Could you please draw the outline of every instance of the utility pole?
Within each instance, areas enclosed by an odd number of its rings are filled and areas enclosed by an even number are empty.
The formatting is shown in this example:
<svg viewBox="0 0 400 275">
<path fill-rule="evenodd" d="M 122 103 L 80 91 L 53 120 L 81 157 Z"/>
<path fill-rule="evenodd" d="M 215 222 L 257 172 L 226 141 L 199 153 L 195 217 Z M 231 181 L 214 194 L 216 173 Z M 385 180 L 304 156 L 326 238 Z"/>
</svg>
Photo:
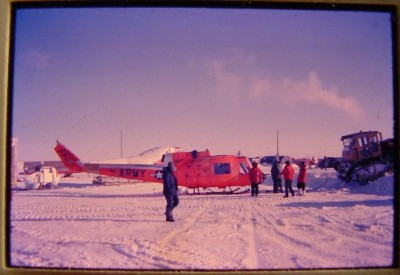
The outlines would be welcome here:
<svg viewBox="0 0 400 275">
<path fill-rule="evenodd" d="M 280 162 L 279 161 L 279 130 L 277 130 L 277 146 L 276 161 Z"/>
<path fill-rule="evenodd" d="M 122 146 L 122 131 L 121 129 L 120 136 L 120 145 L 121 155 L 121 159 L 123 157 Z"/>
</svg>

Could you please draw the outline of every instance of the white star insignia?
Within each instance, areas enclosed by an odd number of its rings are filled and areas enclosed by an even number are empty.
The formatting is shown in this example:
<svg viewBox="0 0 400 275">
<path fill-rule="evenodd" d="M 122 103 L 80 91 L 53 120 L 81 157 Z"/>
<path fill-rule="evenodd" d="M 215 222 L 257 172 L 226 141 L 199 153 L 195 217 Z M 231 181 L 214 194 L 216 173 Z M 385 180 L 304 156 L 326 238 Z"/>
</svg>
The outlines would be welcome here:
<svg viewBox="0 0 400 275">
<path fill-rule="evenodd" d="M 155 178 L 158 179 L 162 179 L 162 171 L 157 171 L 155 174 Z"/>
</svg>

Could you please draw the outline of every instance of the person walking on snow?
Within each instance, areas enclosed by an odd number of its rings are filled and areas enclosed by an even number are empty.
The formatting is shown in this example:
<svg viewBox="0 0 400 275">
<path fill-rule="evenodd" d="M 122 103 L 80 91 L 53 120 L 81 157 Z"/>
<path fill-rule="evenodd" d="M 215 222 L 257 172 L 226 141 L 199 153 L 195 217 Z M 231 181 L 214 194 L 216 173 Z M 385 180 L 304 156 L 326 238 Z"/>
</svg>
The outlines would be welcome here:
<svg viewBox="0 0 400 275">
<path fill-rule="evenodd" d="M 271 169 L 271 175 L 273 182 L 273 191 L 274 193 L 283 192 L 282 187 L 282 181 L 280 173 L 281 173 L 278 161 L 274 161 L 273 165 Z"/>
<path fill-rule="evenodd" d="M 261 184 L 263 182 L 264 178 L 264 176 L 261 170 L 256 166 L 258 166 L 257 162 L 252 162 L 252 167 L 249 172 L 250 179 L 251 185 L 251 196 L 258 196 L 259 190 L 259 184 Z"/>
<path fill-rule="evenodd" d="M 176 178 L 173 174 L 172 171 L 172 162 L 169 162 L 167 166 L 168 167 L 163 168 L 163 173 L 162 177 L 163 181 L 163 193 L 165 197 L 167 203 L 166 205 L 166 209 L 165 213 L 167 222 L 173 222 L 175 221 L 172 214 L 173 209 L 178 206 L 179 202 L 178 193 L 177 195 L 178 186 Z"/>
<path fill-rule="evenodd" d="M 285 182 L 285 194 L 284 198 L 288 198 L 288 194 L 290 190 L 290 192 L 293 198 L 294 194 L 294 192 L 292 188 L 292 183 L 294 176 L 294 169 L 291 165 L 289 161 L 286 161 L 285 164 L 286 164 L 283 170 L 282 169 L 281 175 L 283 175 Z"/>
<path fill-rule="evenodd" d="M 297 187 L 299 191 L 299 195 L 305 195 L 305 187 L 307 179 L 307 171 L 306 166 L 304 161 L 301 161 L 300 166 L 299 174 L 298 176 L 297 183 Z"/>
</svg>

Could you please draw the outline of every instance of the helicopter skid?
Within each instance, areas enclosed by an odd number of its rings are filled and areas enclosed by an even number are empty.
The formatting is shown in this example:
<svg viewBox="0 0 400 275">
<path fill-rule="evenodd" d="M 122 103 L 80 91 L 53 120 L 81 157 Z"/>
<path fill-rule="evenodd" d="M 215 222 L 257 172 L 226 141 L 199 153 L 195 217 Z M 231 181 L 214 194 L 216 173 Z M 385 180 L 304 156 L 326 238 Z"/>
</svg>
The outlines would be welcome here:
<svg viewBox="0 0 400 275">
<path fill-rule="evenodd" d="M 251 190 L 247 188 L 243 189 L 242 187 L 236 187 L 234 188 L 228 187 L 226 188 L 217 190 L 214 188 L 207 188 L 203 189 L 204 191 L 205 192 L 200 192 L 199 188 L 193 189 L 195 191 L 191 194 L 201 195 L 218 194 L 227 195 L 238 194 L 242 194 L 250 191 Z"/>
</svg>

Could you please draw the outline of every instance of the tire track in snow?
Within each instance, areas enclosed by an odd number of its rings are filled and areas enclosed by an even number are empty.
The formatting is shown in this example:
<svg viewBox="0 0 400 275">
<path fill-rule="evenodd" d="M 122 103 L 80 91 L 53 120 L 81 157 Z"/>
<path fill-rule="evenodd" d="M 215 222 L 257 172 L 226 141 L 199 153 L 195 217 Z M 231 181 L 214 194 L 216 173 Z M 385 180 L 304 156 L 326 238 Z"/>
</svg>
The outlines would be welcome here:
<svg viewBox="0 0 400 275">
<path fill-rule="evenodd" d="M 245 213 L 251 213 L 251 217 L 249 218 L 249 222 L 244 226 L 248 236 L 247 239 L 248 248 L 247 246 L 247 255 L 243 261 L 245 264 L 245 268 L 255 269 L 270 268 L 272 267 L 269 265 L 265 266 L 265 254 L 269 252 L 269 246 L 264 246 L 261 241 L 266 238 L 259 237 L 267 234 L 272 234 L 271 231 L 280 232 L 271 221 L 266 217 L 271 208 L 274 207 L 282 202 L 280 194 L 279 197 L 275 196 L 260 196 L 256 198 L 251 198 L 252 202 L 245 202 L 247 207 Z"/>
<path fill-rule="evenodd" d="M 355 207 L 362 207 L 369 211 L 377 209 L 364 206 L 354 206 L 342 208 L 332 207 L 322 207 L 319 201 L 315 202 L 312 195 L 309 194 L 305 197 L 296 197 L 290 200 L 281 201 L 281 205 L 277 204 L 277 207 L 263 213 L 259 213 L 263 220 L 265 228 L 275 239 L 263 238 L 267 241 L 274 247 L 280 247 L 281 255 L 274 255 L 272 251 L 265 253 L 267 258 L 266 261 L 272 260 L 277 257 L 286 258 L 285 267 L 290 268 L 304 268 L 316 266 L 323 266 L 327 259 L 331 259 L 331 265 L 338 266 L 354 265 L 360 259 L 347 257 L 345 252 L 340 257 L 330 251 L 337 251 L 341 247 L 345 247 L 348 242 L 353 244 L 349 246 L 356 246 L 360 249 L 367 249 L 368 245 L 367 238 L 373 238 L 368 234 L 363 234 L 363 229 L 367 228 L 366 232 L 372 229 L 379 228 L 378 226 L 364 226 L 364 223 L 351 222 L 353 219 L 347 214 L 343 214 L 339 211 L 346 212 Z M 345 204 L 348 199 L 346 196 L 340 203 Z M 304 215 L 308 216 L 305 223 L 303 219 Z M 262 200 L 263 205 L 268 205 L 271 203 L 264 203 Z M 351 201 L 350 206 L 355 202 Z M 355 211 L 356 214 L 361 211 Z M 338 230 L 340 234 L 338 237 Z"/>
<path fill-rule="evenodd" d="M 186 222 L 183 227 L 176 228 L 176 223 L 167 224 L 175 227 L 175 229 L 166 234 L 163 238 L 157 241 L 157 245 L 163 248 L 167 248 L 162 250 L 161 253 L 162 258 L 167 259 L 174 258 L 177 263 L 182 262 L 182 256 L 190 252 L 186 250 L 177 251 L 176 250 L 172 256 L 168 248 L 173 246 L 175 250 L 176 248 L 173 243 L 179 242 L 179 236 L 185 233 L 190 232 L 195 225 L 198 221 L 200 217 L 204 215 L 208 208 L 210 201 L 207 201 L 203 206 L 191 215 L 185 219 Z"/>
<path fill-rule="evenodd" d="M 277 211 L 276 206 L 279 206 L 283 202 L 281 198 L 272 197 L 273 202 L 263 200 L 261 201 L 257 201 L 258 207 L 254 207 L 253 214 L 259 216 L 259 224 L 263 231 L 263 233 L 268 232 L 266 236 L 273 236 L 273 238 L 268 237 L 268 238 L 263 237 L 264 242 L 267 242 L 262 250 L 258 254 L 260 263 L 259 268 L 277 268 L 270 265 L 269 262 L 274 262 L 274 258 L 278 257 L 281 258 L 285 258 L 288 260 L 287 264 L 289 268 L 301 268 L 299 262 L 299 258 L 297 255 L 293 254 L 295 250 L 311 248 L 309 244 L 298 239 L 286 233 L 286 231 L 293 232 L 284 228 L 291 226 L 291 221 L 284 217 L 285 213 L 281 210 Z M 282 247 L 280 250 L 285 252 L 281 255 L 275 255 L 275 251 L 270 250 L 269 247 Z M 267 212 L 263 210 L 267 208 Z M 268 205 L 268 208 L 264 207 Z"/>
<path fill-rule="evenodd" d="M 132 259 L 146 263 L 147 266 L 150 265 L 158 269 L 167 269 L 182 268 L 182 264 L 190 265 L 190 263 L 183 263 L 184 259 L 188 257 L 191 258 L 201 258 L 186 246 L 182 244 L 181 236 L 190 234 L 194 226 L 207 210 L 209 205 L 209 201 L 189 216 L 185 217 L 183 226 L 181 226 L 183 220 L 178 219 L 173 223 L 169 223 L 165 222 L 162 230 L 167 232 L 165 234 L 161 234 L 162 238 L 157 240 L 153 240 L 135 239 L 132 245 L 126 249 L 120 247 L 116 250 L 121 254 Z"/>
<path fill-rule="evenodd" d="M 246 231 L 247 239 L 247 243 L 248 245 L 246 250 L 247 250 L 246 256 L 243 260 L 243 263 L 245 267 L 250 269 L 257 268 L 258 268 L 259 265 L 258 256 L 256 245 L 257 241 L 255 226 L 257 222 L 256 218 L 253 216 L 248 223 L 247 223 L 242 226 L 245 231 Z"/>
</svg>

